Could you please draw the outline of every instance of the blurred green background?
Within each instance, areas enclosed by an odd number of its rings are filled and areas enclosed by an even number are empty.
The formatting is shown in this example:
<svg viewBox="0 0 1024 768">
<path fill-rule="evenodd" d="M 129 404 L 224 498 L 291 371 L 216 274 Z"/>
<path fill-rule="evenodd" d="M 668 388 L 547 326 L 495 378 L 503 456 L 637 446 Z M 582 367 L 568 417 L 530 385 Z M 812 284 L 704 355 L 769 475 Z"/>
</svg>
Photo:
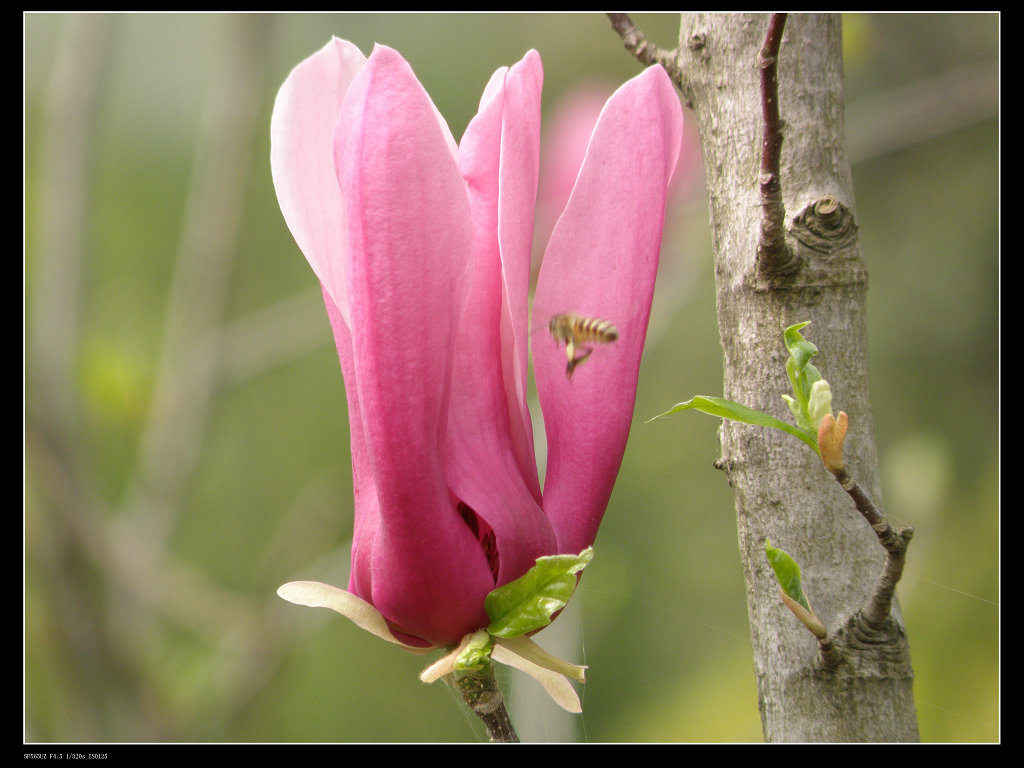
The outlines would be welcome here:
<svg viewBox="0 0 1024 768">
<path fill-rule="evenodd" d="M 546 116 L 588 80 L 619 84 L 640 71 L 602 14 L 152 15 L 25 15 L 25 740 L 43 742 L 186 742 L 461 741 L 476 739 L 475 726 L 441 685 L 421 685 L 416 676 L 426 662 L 365 634 L 335 614 L 292 606 L 274 595 L 278 585 L 297 578 L 346 585 L 352 502 L 346 409 L 339 367 L 316 281 L 280 216 L 269 172 L 269 121 L 276 91 L 292 67 L 337 34 L 368 51 L 378 41 L 405 55 L 459 138 L 492 71 L 536 47 L 544 59 Z M 887 513 L 917 530 L 899 593 L 911 645 L 921 737 L 927 741 L 993 741 L 999 739 L 998 294 L 998 14 L 845 16 L 847 130 L 856 186 L 856 209 L 868 265 L 872 397 Z M 698 163 L 688 169 L 667 226 L 662 269 L 629 446 L 579 599 L 538 641 L 589 669 L 581 716 L 563 715 L 517 672 L 507 680 L 514 718 L 525 741 L 760 741 L 761 734 L 731 496 L 716 460 L 718 420 L 692 413 L 646 425 L 645 420 L 693 394 L 722 393 L 706 203 Z M 674 46 L 677 16 L 638 14 L 637 22 L 660 46 Z M 816 361 L 828 377 L 828 350 Z"/>
</svg>

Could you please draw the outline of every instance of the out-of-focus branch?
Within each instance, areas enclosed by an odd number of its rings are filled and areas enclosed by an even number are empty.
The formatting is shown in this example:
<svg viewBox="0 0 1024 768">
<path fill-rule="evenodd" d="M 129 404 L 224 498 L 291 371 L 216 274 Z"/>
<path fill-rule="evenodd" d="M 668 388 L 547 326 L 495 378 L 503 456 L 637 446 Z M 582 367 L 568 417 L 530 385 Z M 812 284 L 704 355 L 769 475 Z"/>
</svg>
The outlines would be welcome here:
<svg viewBox="0 0 1024 768">
<path fill-rule="evenodd" d="M 334 347 L 330 329 L 325 320 L 322 292 L 319 286 L 312 290 L 296 294 L 212 329 L 197 342 L 197 346 L 206 346 L 209 354 L 217 354 L 219 358 L 217 374 L 219 386 L 228 386 L 251 379 L 277 366 L 286 364 L 323 347 Z"/>
<path fill-rule="evenodd" d="M 846 109 L 845 120 L 849 156 L 854 163 L 867 161 L 971 126 L 983 121 L 997 119 L 999 100 L 999 67 L 991 61 L 963 65 L 930 77 L 919 78 L 900 86 L 849 103 Z"/>
<path fill-rule="evenodd" d="M 154 693 L 138 685 L 154 653 L 145 630 L 164 619 L 197 633 L 219 653 L 214 681 L 227 708 L 241 706 L 272 670 L 287 641 L 271 620 L 277 600 L 270 591 L 266 600 L 251 599 L 222 588 L 201 571 L 168 553 L 166 544 L 197 453 L 217 379 L 220 347 L 207 341 L 219 336 L 247 183 L 253 142 L 260 125 L 269 19 L 252 15 L 225 17 L 227 39 L 217 49 L 223 56 L 210 87 L 167 311 L 163 351 L 135 476 L 120 510 L 112 510 L 95 487 L 78 440 L 74 364 L 78 349 L 80 278 L 84 254 L 90 132 L 110 15 L 67 16 L 68 35 L 52 71 L 39 137 L 38 224 L 28 299 L 26 456 L 27 474 L 26 544 L 35 588 L 50 588 L 54 603 L 44 608 L 60 619 L 54 629 L 68 655 L 67 706 L 77 713 L 65 732 L 93 739 L 100 734 L 158 740 L 175 736 L 172 712 L 112 726 L 90 718 L 90 707 L 102 712 L 104 697 L 149 708 L 161 703 L 141 700 Z M 145 729 L 158 721 L 160 732 Z"/>
<path fill-rule="evenodd" d="M 30 286 L 27 358 L 28 382 L 32 393 L 27 402 L 33 428 L 45 432 L 49 441 L 59 441 L 64 451 L 73 451 L 77 424 L 73 368 L 78 342 L 82 264 L 85 258 L 88 182 L 87 156 L 92 139 L 95 92 L 105 56 L 109 17 L 102 14 L 69 15 L 66 37 L 53 66 L 45 98 L 42 125 L 37 146 L 32 149 L 39 156 L 38 189 L 35 206 L 39 218 L 31 233 L 35 243 Z"/>
<path fill-rule="evenodd" d="M 166 314 L 163 347 L 136 470 L 122 506 L 154 543 L 165 540 L 174 524 L 184 486 L 197 458 L 216 380 L 219 349 L 199 342 L 220 324 L 228 291 L 248 177 L 252 144 L 260 118 L 268 21 L 257 15 L 229 16 L 226 44 L 216 47 L 226 58 L 212 70 L 215 74 L 208 90 L 181 237 L 178 248 Z"/>
</svg>

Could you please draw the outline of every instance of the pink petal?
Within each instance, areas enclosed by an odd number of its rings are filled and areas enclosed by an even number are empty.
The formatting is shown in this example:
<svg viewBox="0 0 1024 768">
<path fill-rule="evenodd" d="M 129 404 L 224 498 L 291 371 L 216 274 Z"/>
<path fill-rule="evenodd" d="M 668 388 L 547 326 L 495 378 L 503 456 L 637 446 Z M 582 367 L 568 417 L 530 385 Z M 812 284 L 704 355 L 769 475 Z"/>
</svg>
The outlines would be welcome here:
<svg viewBox="0 0 1024 768">
<path fill-rule="evenodd" d="M 370 560 L 370 602 L 402 632 L 442 646 L 487 623 L 482 600 L 494 584 L 484 551 L 457 511 L 446 485 L 443 461 L 454 345 L 472 257 L 472 229 L 465 187 L 432 103 L 406 62 L 392 49 L 378 45 L 349 88 L 335 138 L 335 162 L 346 211 L 347 288 L 353 334 L 353 363 L 362 427 L 381 511 Z M 354 584 L 366 583 L 353 573 Z"/>
<path fill-rule="evenodd" d="M 511 365 L 503 368 L 505 388 L 514 449 L 523 475 L 539 500 L 540 496 L 534 449 L 534 435 L 527 403 L 529 328 L 529 301 L 532 245 L 539 171 L 539 151 L 543 73 L 539 53 L 531 50 L 521 62 L 513 66 L 506 81 L 500 156 L 498 222 L 498 234 L 503 276 L 502 349 L 510 352 Z"/>
<path fill-rule="evenodd" d="M 380 509 L 372 466 L 369 458 L 360 405 L 353 355 L 351 332 L 325 288 L 323 292 L 325 304 L 339 354 L 345 387 L 348 406 L 355 514 L 354 523 L 351 572 L 348 590 L 354 594 L 369 597 L 372 593 L 372 577 L 371 558 L 373 550 L 372 542 L 376 539 L 380 525 Z"/>
<path fill-rule="evenodd" d="M 553 314 L 570 313 L 611 321 L 620 332 L 617 342 L 596 346 L 590 358 L 577 368 L 570 381 L 566 375 L 566 351 L 550 338 L 535 338 L 533 356 L 538 390 L 548 438 L 548 465 L 543 503 L 557 533 L 560 552 L 577 553 L 593 542 L 621 461 L 632 417 L 638 372 L 648 322 L 659 253 L 668 185 L 679 154 L 682 134 L 682 114 L 679 100 L 665 71 L 653 66 L 620 88 L 603 109 L 570 200 L 551 237 L 540 272 L 534 305 L 533 326 L 544 327 Z"/>
<path fill-rule="evenodd" d="M 293 69 L 277 95 L 271 121 L 271 170 L 282 213 L 299 247 L 347 322 L 348 312 L 343 270 L 344 254 L 341 192 L 334 172 L 333 151 L 334 134 L 342 102 L 353 77 L 365 64 L 366 58 L 353 44 L 333 37 L 326 46 Z"/>
<path fill-rule="evenodd" d="M 470 124 L 460 146 L 460 167 L 468 187 L 474 225 L 474 270 L 471 291 L 457 341 L 448 445 L 448 473 L 453 492 L 493 531 L 500 556 L 497 584 L 519 577 L 539 556 L 553 553 L 555 541 L 542 507 L 525 392 L 528 282 L 533 209 L 538 167 L 541 71 L 539 56 L 533 51 L 511 70 L 499 70 L 486 90 L 479 112 Z"/>
</svg>

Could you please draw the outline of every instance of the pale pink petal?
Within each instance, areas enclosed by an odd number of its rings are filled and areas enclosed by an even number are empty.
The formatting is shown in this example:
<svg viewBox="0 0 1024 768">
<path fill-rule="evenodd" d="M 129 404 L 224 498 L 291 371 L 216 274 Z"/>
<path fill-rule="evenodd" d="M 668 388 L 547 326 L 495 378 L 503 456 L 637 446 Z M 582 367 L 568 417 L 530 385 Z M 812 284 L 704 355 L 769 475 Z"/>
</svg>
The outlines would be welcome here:
<svg viewBox="0 0 1024 768">
<path fill-rule="evenodd" d="M 507 355 L 511 350 L 511 364 L 503 367 L 505 390 L 514 450 L 522 473 L 539 499 L 539 482 L 537 475 L 533 430 L 527 403 L 527 393 L 529 337 L 529 297 L 532 241 L 539 171 L 539 152 L 543 71 L 539 54 L 531 50 L 522 61 L 512 67 L 505 86 L 499 177 L 498 235 L 503 279 L 502 348 Z"/>
<path fill-rule="evenodd" d="M 532 325 L 543 328 L 554 314 L 569 313 L 606 320 L 618 327 L 619 340 L 607 345 L 596 345 L 590 358 L 576 368 L 571 380 L 566 377 L 566 351 L 549 337 L 534 339 L 533 362 L 548 440 L 548 462 L 543 503 L 558 537 L 560 552 L 576 552 L 593 543 L 621 461 L 632 418 L 638 372 L 648 322 L 659 253 L 668 185 L 680 150 L 683 120 L 679 100 L 664 70 L 654 66 L 618 89 L 602 112 L 568 205 L 554 230 L 539 274 Z"/>
<path fill-rule="evenodd" d="M 519 656 L 539 666 L 566 677 L 585 682 L 586 666 L 573 664 L 551 654 L 526 635 L 522 635 L 511 638 L 500 638 L 496 640 L 496 644 Z"/>
<path fill-rule="evenodd" d="M 343 100 L 353 77 L 365 64 L 366 58 L 353 44 L 333 37 L 326 46 L 293 69 L 277 94 L 271 121 L 271 167 L 275 188 L 283 215 L 299 247 L 347 322 L 348 314 L 343 272 L 344 254 L 341 192 L 334 172 L 333 149 L 334 133 Z"/>
<path fill-rule="evenodd" d="M 576 714 L 583 712 L 578 695 L 570 682 L 563 675 L 541 666 L 511 651 L 503 645 L 495 645 L 492 656 L 495 660 L 520 670 L 529 675 L 539 682 L 558 705 L 567 711 Z"/>
</svg>

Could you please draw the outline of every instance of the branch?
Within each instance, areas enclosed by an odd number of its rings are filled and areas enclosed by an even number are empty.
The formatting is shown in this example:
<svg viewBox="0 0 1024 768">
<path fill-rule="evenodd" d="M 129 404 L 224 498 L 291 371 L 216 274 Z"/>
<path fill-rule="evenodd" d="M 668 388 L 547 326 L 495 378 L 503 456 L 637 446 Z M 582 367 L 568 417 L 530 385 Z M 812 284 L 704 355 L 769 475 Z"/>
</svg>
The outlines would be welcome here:
<svg viewBox="0 0 1024 768">
<path fill-rule="evenodd" d="M 846 412 L 840 412 L 837 419 L 828 413 L 822 420 L 818 435 L 818 443 L 823 463 L 843 489 L 852 499 L 856 508 L 870 525 L 887 554 L 886 562 L 874 593 L 864 614 L 867 625 L 875 631 L 881 630 L 889 616 L 896 585 L 901 577 L 905 563 L 907 549 L 914 532 L 912 527 L 905 527 L 895 531 L 864 489 L 855 481 L 846 468 L 843 461 L 843 449 L 848 423 Z"/>
<path fill-rule="evenodd" d="M 614 31 L 622 38 L 625 48 L 639 61 L 647 66 L 659 64 L 666 70 L 672 80 L 679 89 L 683 91 L 682 72 L 678 65 L 676 57 L 676 50 L 667 50 L 660 48 L 649 41 L 644 34 L 634 23 L 628 14 L 622 13 L 607 13 Z"/>
<path fill-rule="evenodd" d="M 225 29 L 227 38 L 208 88 L 181 235 L 177 250 L 165 316 L 162 347 L 148 413 L 139 448 L 135 471 L 124 493 L 121 507 L 156 543 L 167 538 L 173 530 L 188 478 L 194 469 L 216 389 L 220 348 L 197 344 L 197 340 L 220 329 L 230 292 L 233 261 L 240 255 L 241 217 L 246 199 L 251 147 L 263 116 L 260 103 L 265 71 L 262 55 L 269 35 L 269 22 L 258 16 L 235 16 Z"/>
<path fill-rule="evenodd" d="M 901 577 L 905 563 L 907 549 L 914 532 L 912 527 L 903 527 L 896 532 L 865 491 L 844 469 L 834 477 L 853 500 L 857 509 L 871 526 L 880 543 L 887 553 L 886 562 L 875 591 L 865 612 L 866 621 L 872 629 L 880 630 L 889 616 L 896 586 Z"/>
<path fill-rule="evenodd" d="M 761 99 L 763 130 L 761 167 L 759 180 L 762 212 L 761 229 L 757 251 L 759 271 L 766 276 L 791 274 L 800 265 L 785 244 L 785 212 L 781 192 L 780 159 L 783 139 L 779 106 L 778 79 L 778 57 L 787 14 L 772 14 L 766 38 L 758 56 L 758 65 L 761 71 Z"/>
</svg>

